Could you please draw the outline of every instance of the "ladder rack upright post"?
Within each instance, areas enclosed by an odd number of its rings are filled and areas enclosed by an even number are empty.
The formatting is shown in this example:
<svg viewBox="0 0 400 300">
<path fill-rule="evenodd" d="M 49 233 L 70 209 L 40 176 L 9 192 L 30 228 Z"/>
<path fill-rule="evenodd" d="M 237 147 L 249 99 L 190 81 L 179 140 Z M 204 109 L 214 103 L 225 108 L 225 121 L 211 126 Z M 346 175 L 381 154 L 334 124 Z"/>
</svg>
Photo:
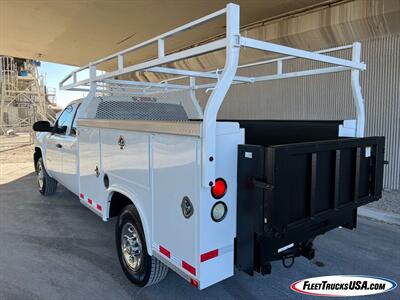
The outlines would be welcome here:
<svg viewBox="0 0 400 300">
<path fill-rule="evenodd" d="M 226 14 L 226 60 L 224 69 L 218 81 L 209 98 L 204 112 L 204 116 L 202 124 L 202 183 L 204 187 L 211 186 L 214 184 L 215 176 L 215 168 L 216 162 L 215 158 L 216 150 L 216 129 L 217 115 L 220 107 L 235 77 L 239 61 L 240 47 L 240 10 L 238 5 L 232 4 L 228 4 Z"/>
</svg>

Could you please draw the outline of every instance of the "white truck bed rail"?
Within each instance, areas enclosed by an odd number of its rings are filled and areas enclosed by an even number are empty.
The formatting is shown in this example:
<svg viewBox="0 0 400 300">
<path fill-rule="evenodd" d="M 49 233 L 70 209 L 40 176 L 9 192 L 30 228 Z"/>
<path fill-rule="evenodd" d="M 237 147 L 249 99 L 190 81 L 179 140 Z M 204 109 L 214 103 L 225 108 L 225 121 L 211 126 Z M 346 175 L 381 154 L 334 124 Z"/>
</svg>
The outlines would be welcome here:
<svg viewBox="0 0 400 300">
<path fill-rule="evenodd" d="M 229 4 L 225 8 L 139 44 L 91 63 L 72 72 L 60 82 L 60 90 L 69 90 L 88 91 L 89 93 L 83 104 L 86 108 L 97 92 L 107 92 L 131 94 L 138 95 L 185 90 L 193 91 L 197 89 L 213 88 L 204 111 L 201 134 L 202 142 L 202 182 L 204 186 L 212 185 L 215 178 L 216 121 L 219 109 L 229 88 L 233 84 L 249 84 L 258 82 L 346 71 L 351 71 L 351 83 L 357 116 L 356 136 L 360 137 L 364 135 L 365 112 L 360 83 L 360 71 L 365 70 L 366 66 L 361 60 L 361 44 L 357 42 L 351 45 L 313 52 L 302 50 L 245 37 L 240 36 L 240 21 L 239 5 Z M 174 53 L 167 53 L 165 49 L 165 40 L 173 36 L 222 16 L 226 15 L 226 37 Z M 220 50 L 226 49 L 226 58 L 225 65 L 221 70 L 205 71 L 197 71 L 164 67 L 166 64 Z M 247 64 L 242 66 L 238 65 L 241 46 L 269 52 L 286 55 L 275 59 Z M 125 65 L 124 56 L 156 42 L 158 47 L 158 53 L 157 58 L 131 65 Z M 285 61 L 298 58 L 327 63 L 333 66 L 286 73 L 284 72 L 282 66 Z M 158 82 L 119 80 L 118 76 L 137 71 L 141 71 L 170 74 L 176 76 L 169 79 Z M 254 77 L 240 76 L 236 74 L 238 69 L 254 67 L 258 65 L 276 63 L 276 73 Z M 114 71 L 98 73 L 97 68 L 98 64 L 116 59 L 117 67 Z M 344 49 L 352 49 L 352 61 L 324 54 Z M 216 83 L 196 85 L 195 78 L 203 78 L 214 79 Z M 189 84 L 174 84 L 170 81 L 189 78 Z M 78 80 L 78 75 L 86 70 L 87 75 L 84 79 Z M 193 102 L 197 101 L 193 93 Z"/>
</svg>

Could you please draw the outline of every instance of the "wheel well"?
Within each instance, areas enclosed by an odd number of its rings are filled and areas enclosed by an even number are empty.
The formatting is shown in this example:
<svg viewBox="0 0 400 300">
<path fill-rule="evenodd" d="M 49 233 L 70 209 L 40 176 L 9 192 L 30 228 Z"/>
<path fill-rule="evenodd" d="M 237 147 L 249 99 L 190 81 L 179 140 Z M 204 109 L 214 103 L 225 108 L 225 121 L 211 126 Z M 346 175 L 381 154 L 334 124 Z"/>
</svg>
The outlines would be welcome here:
<svg viewBox="0 0 400 300">
<path fill-rule="evenodd" d="M 36 147 L 35 146 L 34 155 L 34 166 L 36 171 L 37 167 L 37 163 L 40 157 L 42 157 L 42 153 L 40 148 Z"/>
<path fill-rule="evenodd" d="M 119 215 L 123 208 L 128 205 L 133 204 L 131 200 L 127 197 L 120 193 L 116 192 L 114 192 L 111 198 L 109 214 L 109 218 L 115 217 Z"/>
</svg>

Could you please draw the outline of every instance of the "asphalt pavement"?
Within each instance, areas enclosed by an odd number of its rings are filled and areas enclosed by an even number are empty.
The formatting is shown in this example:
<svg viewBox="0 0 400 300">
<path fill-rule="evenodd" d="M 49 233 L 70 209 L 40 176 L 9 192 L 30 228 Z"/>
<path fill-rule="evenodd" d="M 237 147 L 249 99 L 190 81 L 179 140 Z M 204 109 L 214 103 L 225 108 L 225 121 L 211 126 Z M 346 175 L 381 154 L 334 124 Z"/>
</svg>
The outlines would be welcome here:
<svg viewBox="0 0 400 300">
<path fill-rule="evenodd" d="M 285 269 L 280 262 L 273 263 L 272 274 L 265 276 L 257 275 L 253 277 L 237 271 L 235 276 L 202 291 L 196 289 L 170 270 L 166 279 L 157 285 L 141 289 L 134 286 L 126 279 L 119 265 L 114 243 L 114 220 L 106 223 L 80 204 L 77 197 L 60 186 L 56 195 L 47 198 L 40 195 L 37 190 L 34 176 L 32 174 L 0 186 L 0 299 L 147 299 L 297 299 L 304 298 L 290 289 L 290 284 L 296 280 L 317 276 L 343 274 L 369 275 L 385 277 L 400 282 L 400 227 L 366 219 L 359 218 L 358 228 L 352 231 L 345 229 L 336 229 L 316 239 L 316 258 L 311 261 L 300 257 L 291 269 Z M 367 298 L 374 299 L 400 299 L 400 287 L 391 292 Z"/>
</svg>

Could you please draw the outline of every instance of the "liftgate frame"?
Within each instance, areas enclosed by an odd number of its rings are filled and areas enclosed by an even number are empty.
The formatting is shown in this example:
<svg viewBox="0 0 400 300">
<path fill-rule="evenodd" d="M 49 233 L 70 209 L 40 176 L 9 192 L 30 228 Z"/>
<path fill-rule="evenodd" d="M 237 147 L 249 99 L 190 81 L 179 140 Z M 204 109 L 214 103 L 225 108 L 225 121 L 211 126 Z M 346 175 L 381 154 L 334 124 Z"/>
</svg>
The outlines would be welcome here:
<svg viewBox="0 0 400 300">
<path fill-rule="evenodd" d="M 351 71 L 351 86 L 356 109 L 356 121 L 355 136 L 364 137 L 365 112 L 360 83 L 360 71 L 366 70 L 366 65 L 361 62 L 361 44 L 357 42 L 344 46 L 312 52 L 289 47 L 241 36 L 240 31 L 240 10 L 238 5 L 230 3 L 225 8 L 129 48 L 113 54 L 75 70 L 65 77 L 59 84 L 61 90 L 85 91 L 89 92 L 83 103 L 78 117 L 82 117 L 96 94 L 106 92 L 117 94 L 146 95 L 186 90 L 191 92 L 191 99 L 203 118 L 201 131 L 202 147 L 202 183 L 205 188 L 215 179 L 215 160 L 209 157 L 215 157 L 216 147 L 216 130 L 217 114 L 230 86 L 234 84 L 248 84 L 266 81 L 346 71 Z M 167 53 L 165 49 L 165 40 L 180 33 L 213 20 L 224 15 L 226 19 L 226 37 L 180 51 Z M 163 67 L 166 64 L 224 49 L 226 50 L 226 57 L 225 66 L 221 69 L 209 71 L 200 71 Z M 246 47 L 263 51 L 286 55 L 287 56 L 243 65 L 239 65 L 240 47 Z M 283 72 L 283 62 L 297 58 L 301 58 L 330 64 L 333 66 L 292 72 Z M 132 65 L 125 64 L 124 59 L 125 55 L 153 44 L 158 44 L 158 54 L 156 58 Z M 174 75 L 174 77 L 158 82 L 123 80 L 114 79 L 120 75 L 141 71 Z M 276 64 L 276 73 L 257 77 L 249 77 L 236 75 L 238 69 L 273 63 Z M 195 89 L 212 89 L 203 114 L 194 94 Z M 346 49 L 352 49 L 352 61 L 327 55 L 325 53 L 340 51 Z M 117 60 L 117 69 L 109 72 L 101 72 L 96 69 L 98 65 L 113 60 Z M 210 84 L 196 84 L 195 78 L 207 78 L 217 81 Z M 189 78 L 189 84 L 177 84 L 170 81 L 185 79 Z M 78 81 L 78 75 L 88 71 L 88 75 L 82 75 L 86 78 Z"/>
</svg>

